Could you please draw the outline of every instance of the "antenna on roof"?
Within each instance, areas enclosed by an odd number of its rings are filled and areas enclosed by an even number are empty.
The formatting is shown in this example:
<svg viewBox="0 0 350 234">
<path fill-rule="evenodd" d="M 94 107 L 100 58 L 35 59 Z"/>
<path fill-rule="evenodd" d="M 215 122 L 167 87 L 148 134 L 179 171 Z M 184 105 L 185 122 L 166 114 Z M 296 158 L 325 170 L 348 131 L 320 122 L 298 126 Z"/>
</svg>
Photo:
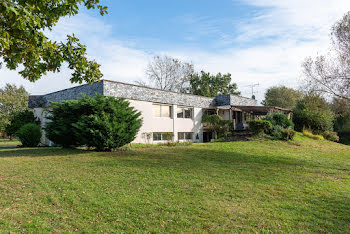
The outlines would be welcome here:
<svg viewBox="0 0 350 234">
<path fill-rule="evenodd" d="M 251 89 L 251 96 L 254 100 L 255 99 L 254 90 L 254 88 L 260 85 L 261 84 L 258 83 L 254 84 L 248 85 L 245 87 L 250 87 Z"/>
</svg>

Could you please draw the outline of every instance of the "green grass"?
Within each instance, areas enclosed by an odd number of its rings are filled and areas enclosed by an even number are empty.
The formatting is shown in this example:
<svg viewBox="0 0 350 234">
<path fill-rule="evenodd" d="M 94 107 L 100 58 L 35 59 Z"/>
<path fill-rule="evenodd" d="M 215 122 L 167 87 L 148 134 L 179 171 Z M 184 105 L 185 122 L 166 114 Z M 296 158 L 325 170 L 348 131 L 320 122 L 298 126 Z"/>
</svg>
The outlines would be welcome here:
<svg viewBox="0 0 350 234">
<path fill-rule="evenodd" d="M 189 146 L 161 147 L 136 147 L 123 152 L 108 153 L 52 148 L 23 149 L 0 149 L 0 232 L 110 232 L 114 231 L 171 232 L 295 232 L 331 232 L 342 233 L 350 231 L 350 147 L 325 141 L 315 141 L 298 134 L 294 143 L 286 142 L 261 140 L 245 142 L 194 144 Z"/>
<path fill-rule="evenodd" d="M 13 146 L 21 145 L 21 141 L 20 143 L 19 139 L 15 138 L 11 140 L 6 138 L 7 139 L 3 138 L 0 138 L 0 145 L 15 145 Z"/>
</svg>

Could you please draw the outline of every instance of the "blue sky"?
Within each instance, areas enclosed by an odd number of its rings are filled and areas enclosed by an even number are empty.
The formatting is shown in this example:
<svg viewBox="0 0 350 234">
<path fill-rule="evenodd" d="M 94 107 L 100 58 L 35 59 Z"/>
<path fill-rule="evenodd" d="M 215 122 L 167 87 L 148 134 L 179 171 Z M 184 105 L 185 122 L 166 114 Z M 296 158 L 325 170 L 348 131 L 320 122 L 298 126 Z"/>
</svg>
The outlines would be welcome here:
<svg viewBox="0 0 350 234">
<path fill-rule="evenodd" d="M 109 8 L 109 15 L 99 16 L 98 11 L 82 10 L 78 16 L 62 19 L 52 31 L 48 32 L 49 37 L 54 40 L 64 40 L 66 34 L 75 33 L 87 47 L 90 59 L 94 59 L 100 64 L 105 79 L 115 80 L 132 83 L 136 80 L 145 80 L 145 70 L 149 61 L 156 55 L 169 55 L 194 64 L 196 71 L 203 70 L 214 73 L 220 72 L 232 74 L 233 81 L 238 83 L 238 87 L 244 96 L 251 96 L 249 84 L 260 83 L 255 92 L 259 100 L 263 99 L 263 94 L 268 87 L 275 85 L 286 85 L 292 87 L 297 87 L 302 77 L 301 70 L 301 64 L 306 56 L 312 56 L 326 52 L 330 44 L 329 35 L 331 26 L 345 14 L 350 8 L 350 1 L 346 0 L 213 0 L 147 0 L 102 0 L 101 2 Z M 0 87 L 9 82 L 24 86 L 32 94 L 42 94 L 73 86 L 69 81 L 71 71 L 67 68 L 63 68 L 61 73 L 49 73 L 39 81 L 32 83 L 24 80 L 14 71 L 9 71 L 3 68 L 0 71 Z"/>
</svg>

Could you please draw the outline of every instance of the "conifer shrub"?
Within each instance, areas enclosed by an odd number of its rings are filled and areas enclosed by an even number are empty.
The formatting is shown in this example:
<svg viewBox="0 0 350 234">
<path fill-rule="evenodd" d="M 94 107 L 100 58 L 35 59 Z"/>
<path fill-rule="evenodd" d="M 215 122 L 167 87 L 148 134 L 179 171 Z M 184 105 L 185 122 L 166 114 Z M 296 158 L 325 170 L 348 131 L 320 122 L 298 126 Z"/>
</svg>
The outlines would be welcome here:
<svg viewBox="0 0 350 234">
<path fill-rule="evenodd" d="M 24 147 L 36 147 L 40 143 L 41 137 L 42 135 L 40 126 L 37 126 L 39 125 L 33 123 L 29 123 L 22 126 L 16 133 L 19 139 Z"/>
<path fill-rule="evenodd" d="M 131 107 L 129 102 L 123 99 L 99 95 L 94 97 L 84 96 L 78 100 L 72 101 L 65 101 L 61 103 L 53 103 L 49 118 L 51 120 L 46 127 L 47 135 L 50 140 L 56 144 L 66 147 L 83 145 L 94 148 L 98 151 L 111 151 L 121 147 L 133 141 L 135 138 L 142 124 L 140 116 L 142 114 Z"/>
</svg>

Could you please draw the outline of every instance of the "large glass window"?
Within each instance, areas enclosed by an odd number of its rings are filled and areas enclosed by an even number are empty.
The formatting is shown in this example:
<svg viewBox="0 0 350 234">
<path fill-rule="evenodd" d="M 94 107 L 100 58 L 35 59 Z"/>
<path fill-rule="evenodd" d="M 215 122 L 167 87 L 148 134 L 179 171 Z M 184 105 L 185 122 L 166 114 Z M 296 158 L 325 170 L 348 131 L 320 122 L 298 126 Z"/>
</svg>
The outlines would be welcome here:
<svg viewBox="0 0 350 234">
<path fill-rule="evenodd" d="M 191 132 L 178 132 L 178 140 L 192 140 L 193 138 L 193 133 Z"/>
<path fill-rule="evenodd" d="M 162 138 L 161 135 L 162 137 L 161 133 L 153 133 L 153 141 L 158 141 L 162 140 Z"/>
<path fill-rule="evenodd" d="M 173 139 L 173 133 L 169 132 L 154 132 L 153 135 L 153 141 L 168 141 Z"/>
<path fill-rule="evenodd" d="M 153 104 L 152 109 L 153 107 L 153 116 L 156 117 L 171 117 L 172 113 L 172 107 L 168 105 L 157 104 Z"/>
<path fill-rule="evenodd" d="M 193 108 L 185 107 L 177 107 L 177 118 L 189 118 L 191 119 L 193 115 Z"/>
</svg>

